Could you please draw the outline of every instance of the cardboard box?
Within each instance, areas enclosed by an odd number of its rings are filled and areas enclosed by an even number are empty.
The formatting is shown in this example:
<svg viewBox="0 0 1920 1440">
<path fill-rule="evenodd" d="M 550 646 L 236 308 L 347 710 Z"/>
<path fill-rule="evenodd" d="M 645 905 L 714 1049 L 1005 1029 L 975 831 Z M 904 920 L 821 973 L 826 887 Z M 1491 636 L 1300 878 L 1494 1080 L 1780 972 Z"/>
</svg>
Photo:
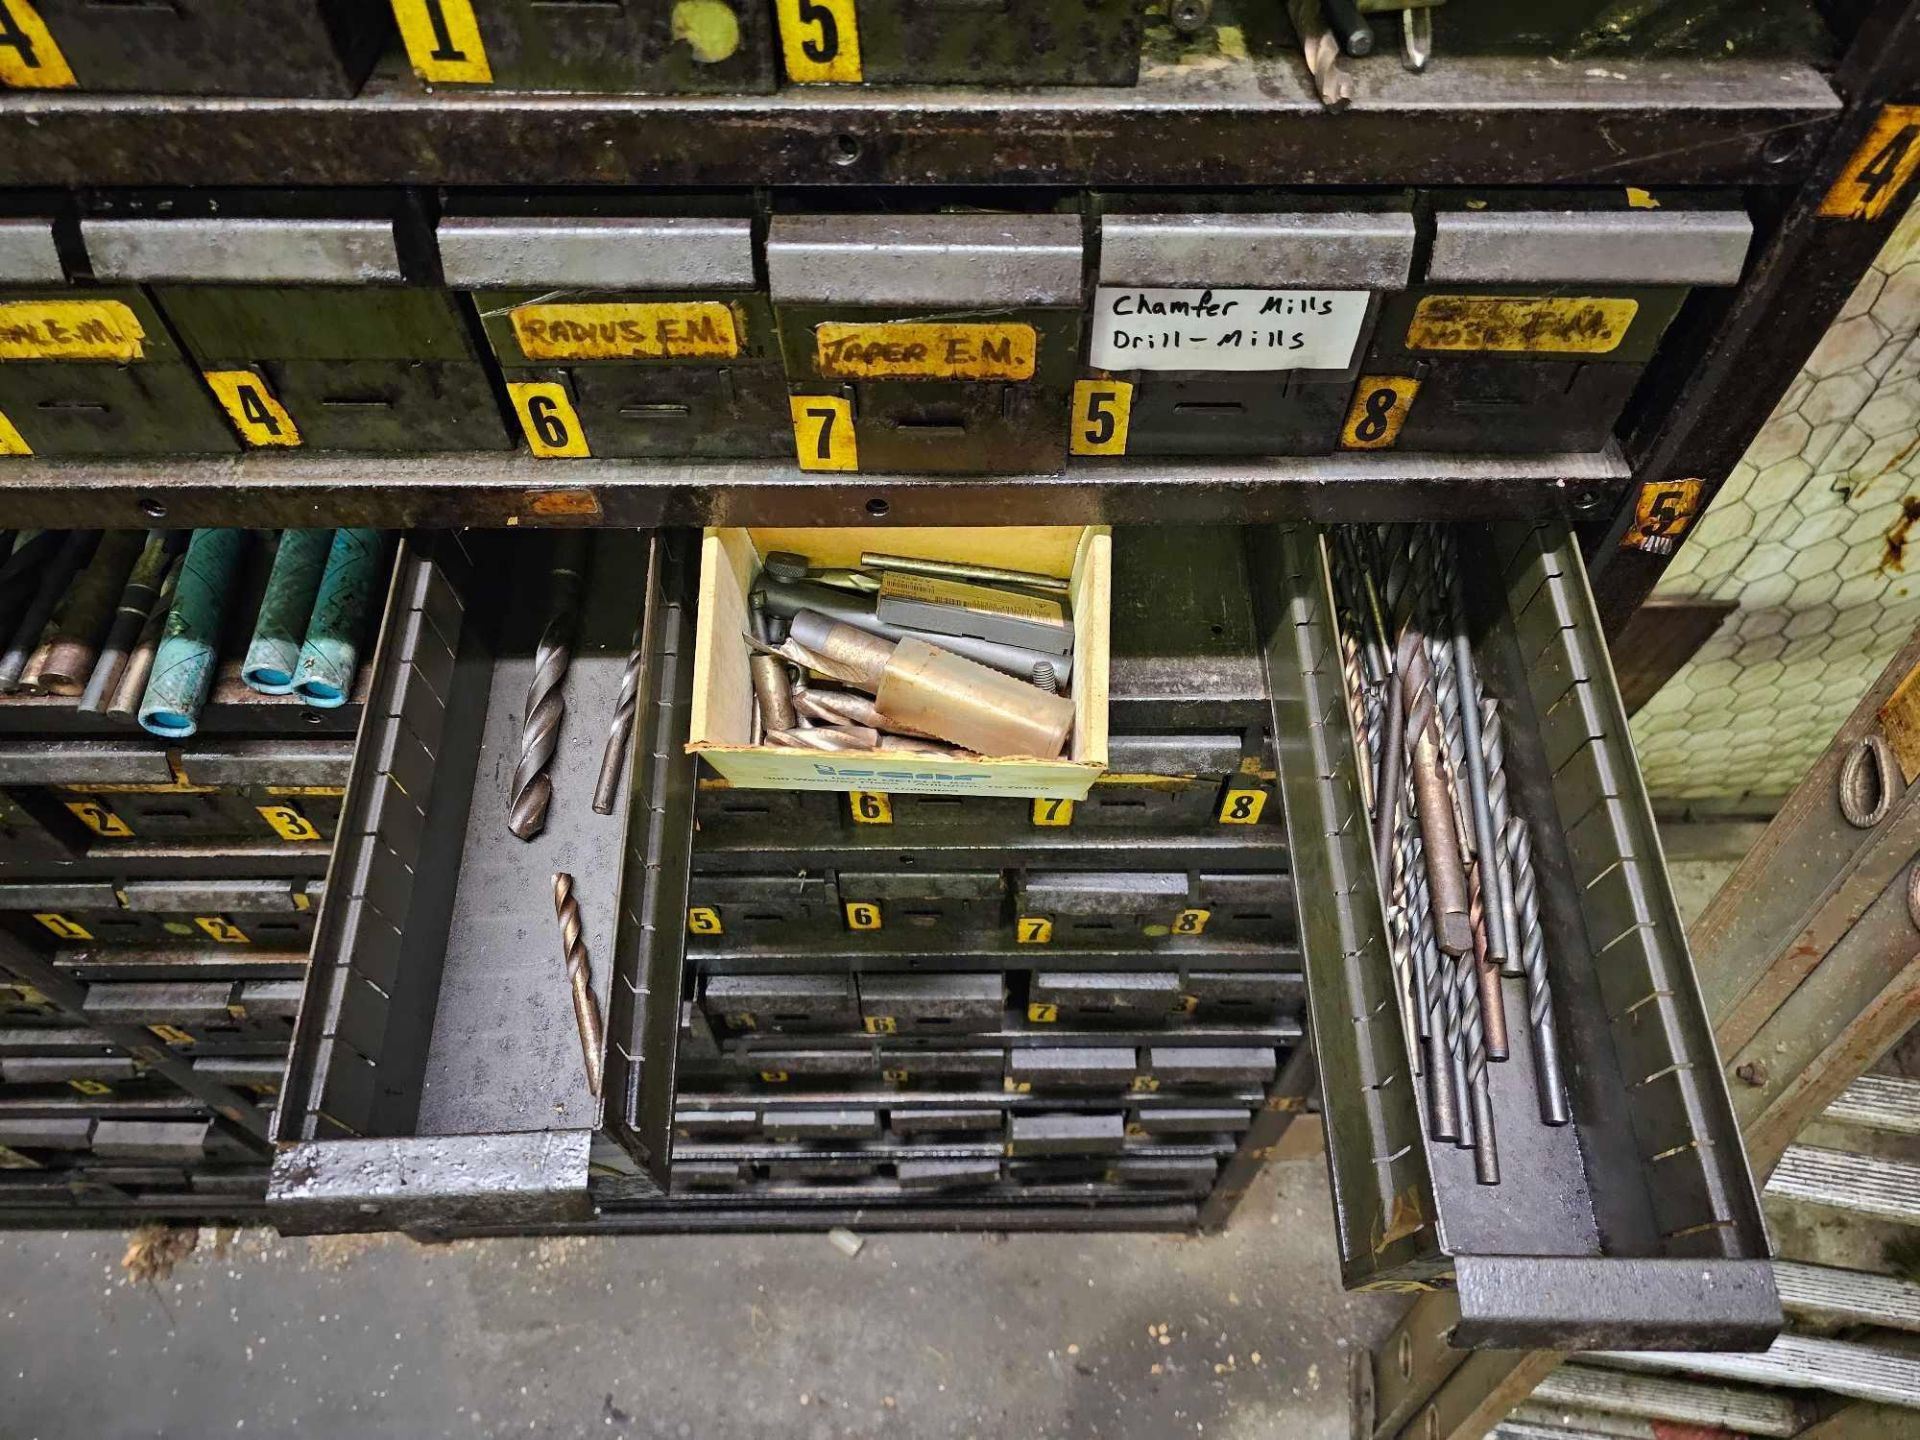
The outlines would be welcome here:
<svg viewBox="0 0 1920 1440">
<path fill-rule="evenodd" d="M 927 528 L 865 527 L 798 529 L 718 527 L 705 532 L 697 619 L 693 709 L 688 747 L 736 787 L 1081 799 L 1106 767 L 1111 555 L 1109 527 L 1040 526 L 983 528 Z M 1064 759 L 1013 757 L 961 760 L 893 754 L 847 755 L 752 745 L 754 708 L 744 633 L 748 627 L 748 596 L 766 553 L 784 550 L 805 554 L 817 566 L 855 566 L 864 551 L 987 564 L 1068 578 L 1076 639 L 1071 691 L 1076 717 Z"/>
</svg>

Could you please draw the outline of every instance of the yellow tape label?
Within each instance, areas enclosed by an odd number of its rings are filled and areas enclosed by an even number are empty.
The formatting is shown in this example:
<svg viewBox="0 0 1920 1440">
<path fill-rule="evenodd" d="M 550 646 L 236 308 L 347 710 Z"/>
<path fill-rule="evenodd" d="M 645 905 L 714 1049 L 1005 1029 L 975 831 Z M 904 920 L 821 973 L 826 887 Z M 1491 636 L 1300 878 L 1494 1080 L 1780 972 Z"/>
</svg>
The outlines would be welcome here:
<svg viewBox="0 0 1920 1440">
<path fill-rule="evenodd" d="M 1622 297 L 1523 297 L 1435 295 L 1420 300 L 1405 339 L 1410 349 L 1451 352 L 1602 354 L 1613 352 L 1622 343 L 1638 311 L 1638 301 Z"/>
<path fill-rule="evenodd" d="M 1033 378 L 1038 338 L 1032 325 L 1020 324 L 886 322 L 880 323 L 826 323 L 816 326 L 816 364 L 821 375 L 849 379 L 883 378 L 1023 381 Z"/>
<path fill-rule="evenodd" d="M 565 387 L 557 382 L 508 382 L 507 389 L 532 454 L 540 458 L 590 458 L 591 452 L 581 424 Z"/>
<path fill-rule="evenodd" d="M 1210 910 L 1202 908 L 1187 908 L 1179 912 L 1171 927 L 1171 933 L 1194 937 L 1203 933 L 1210 918 Z"/>
<path fill-rule="evenodd" d="M 28 1169 L 37 1170 L 43 1168 L 39 1163 L 18 1151 L 6 1146 L 0 1145 L 0 1170 L 17 1170 Z"/>
<path fill-rule="evenodd" d="M 888 1068 L 882 1070 L 882 1077 L 885 1082 L 893 1084 L 904 1084 L 909 1082 L 911 1078 L 910 1071 L 904 1068 Z"/>
<path fill-rule="evenodd" d="M 189 1045 L 196 1043 L 194 1036 L 180 1028 L 166 1024 L 155 1024 L 147 1027 L 151 1033 L 170 1044 Z"/>
<path fill-rule="evenodd" d="M 766 1083 L 786 1083 L 789 1078 L 788 1072 L 781 1070 L 764 1070 L 759 1073 L 759 1078 Z"/>
<path fill-rule="evenodd" d="M 1047 798 L 1036 798 L 1032 803 L 1032 824 L 1041 827 L 1070 827 L 1072 822 L 1074 803 L 1071 799 Z"/>
<path fill-rule="evenodd" d="M 319 840 L 323 838 L 319 829 L 296 808 L 290 805 L 263 805 L 254 807 L 265 822 L 281 839 L 291 842 L 299 842 Z"/>
<path fill-rule="evenodd" d="M 614 360 L 736 357 L 740 348 L 733 312 L 726 303 L 690 302 L 583 304 L 533 304 L 515 308 L 509 317 L 520 349 L 530 360 Z"/>
<path fill-rule="evenodd" d="M 1854 220 L 1872 220 L 1881 217 L 1903 194 L 1920 165 L 1920 106 L 1883 105 L 1873 126 L 1822 201 L 1818 212 L 1821 216 Z"/>
<path fill-rule="evenodd" d="M 273 394 L 262 377 L 249 370 L 203 371 L 204 378 L 242 440 L 251 447 L 298 447 L 304 442 L 289 413 Z"/>
<path fill-rule="evenodd" d="M 194 921 L 200 929 L 217 942 L 231 944 L 249 944 L 249 937 L 236 925 L 223 916 L 197 916 Z"/>
<path fill-rule="evenodd" d="M 122 839 L 134 836 L 133 828 L 112 809 L 96 800 L 63 802 L 66 808 L 73 814 L 94 834 L 103 838 Z"/>
<path fill-rule="evenodd" d="M 1070 414 L 1069 450 L 1071 454 L 1087 456 L 1120 456 L 1126 454 L 1133 386 L 1131 382 L 1108 380 L 1078 380 L 1074 385 Z"/>
<path fill-rule="evenodd" d="M 75 88 L 77 80 L 43 20 L 27 0 L 0 0 L 0 85 L 19 88 L 50 89 Z"/>
<path fill-rule="evenodd" d="M 775 0 L 784 64 L 789 80 L 795 83 L 859 83 L 863 79 L 856 0 Z"/>
<path fill-rule="evenodd" d="M 493 76 L 471 0 L 392 0 L 392 5 L 411 65 L 418 77 L 430 83 L 492 84 Z"/>
<path fill-rule="evenodd" d="M 849 794 L 850 808 L 854 822 L 862 824 L 892 824 L 893 819 L 889 797 L 885 793 L 856 791 Z"/>
<path fill-rule="evenodd" d="M 897 1018 L 890 1016 L 868 1016 L 863 1018 L 864 1031 L 869 1034 L 897 1034 Z"/>
<path fill-rule="evenodd" d="M 1255 824 L 1260 820 L 1268 794 L 1263 790 L 1229 789 L 1224 794 L 1221 808 L 1217 818 L 1220 824 Z"/>
<path fill-rule="evenodd" d="M 1657 555 L 1672 554 L 1703 508 L 1704 482 L 1696 477 L 1664 481 L 1646 481 L 1641 483 L 1636 499 L 1635 518 L 1621 540 L 1621 548 Z"/>
<path fill-rule="evenodd" d="M 688 909 L 687 925 L 689 932 L 698 935 L 718 935 L 724 933 L 721 918 L 713 908 L 704 906 L 693 906 Z"/>
<path fill-rule="evenodd" d="M 870 902 L 845 902 L 844 908 L 848 929 L 859 931 L 874 931 L 882 928 L 882 914 L 879 906 Z"/>
<path fill-rule="evenodd" d="M 111 1094 L 111 1085 L 96 1079 L 84 1078 L 71 1078 L 67 1082 L 72 1089 L 84 1095 L 95 1096 Z"/>
<path fill-rule="evenodd" d="M 851 401 L 843 397 L 794 395 L 790 397 L 790 410 L 795 436 L 797 462 L 800 469 L 810 471 L 851 472 L 858 469 L 857 445 L 853 425 Z"/>
<path fill-rule="evenodd" d="M 1058 1005 L 1053 1003 L 1030 1002 L 1027 1008 L 1027 1022 L 1037 1024 L 1058 1023 Z"/>
<path fill-rule="evenodd" d="M 1342 446 L 1351 449 L 1383 449 L 1395 445 L 1420 387 L 1418 378 L 1394 376 L 1363 376 L 1357 385 L 1342 432 Z"/>
<path fill-rule="evenodd" d="M 1042 944 L 1051 943 L 1053 930 L 1052 919 L 1045 917 L 1019 917 L 1016 922 L 1016 934 L 1017 942 L 1023 944 Z"/>
<path fill-rule="evenodd" d="M 61 939 L 90 940 L 94 938 L 89 930 L 73 919 L 57 912 L 35 912 L 33 918 Z"/>
<path fill-rule="evenodd" d="M 30 456 L 33 452 L 28 443 L 4 413 L 0 413 L 0 456 Z"/>
<path fill-rule="evenodd" d="M 130 362 L 143 359 L 145 332 L 131 307 L 120 301 L 57 300 L 0 302 L 0 360 L 68 360 Z"/>
</svg>

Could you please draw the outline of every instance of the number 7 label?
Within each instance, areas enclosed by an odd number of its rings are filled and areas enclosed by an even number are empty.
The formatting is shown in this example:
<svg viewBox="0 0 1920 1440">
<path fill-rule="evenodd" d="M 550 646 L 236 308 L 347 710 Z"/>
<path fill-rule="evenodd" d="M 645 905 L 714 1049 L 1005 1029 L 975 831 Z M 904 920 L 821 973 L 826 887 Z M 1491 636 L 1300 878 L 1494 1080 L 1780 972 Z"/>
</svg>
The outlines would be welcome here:
<svg viewBox="0 0 1920 1440">
<path fill-rule="evenodd" d="M 790 397 L 790 407 L 795 437 L 797 462 L 801 470 L 850 472 L 858 470 L 857 451 L 850 401 L 843 397 L 796 395 Z"/>
</svg>

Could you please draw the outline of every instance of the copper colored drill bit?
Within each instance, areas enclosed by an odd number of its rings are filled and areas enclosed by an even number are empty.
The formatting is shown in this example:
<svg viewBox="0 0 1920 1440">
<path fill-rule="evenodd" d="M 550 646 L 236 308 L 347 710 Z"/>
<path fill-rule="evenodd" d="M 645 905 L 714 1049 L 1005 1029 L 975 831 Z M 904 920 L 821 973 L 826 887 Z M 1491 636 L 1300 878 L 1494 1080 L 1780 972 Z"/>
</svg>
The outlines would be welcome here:
<svg viewBox="0 0 1920 1440">
<path fill-rule="evenodd" d="M 1485 887 L 1492 874 L 1485 865 L 1477 861 L 1469 868 L 1470 918 L 1474 928 L 1474 951 L 1478 996 L 1485 1023 L 1487 1057 L 1494 1062 L 1505 1061 L 1510 1056 L 1500 965 L 1490 957 L 1485 906 Z"/>
<path fill-rule="evenodd" d="M 566 707 L 563 689 L 578 621 L 589 537 L 584 531 L 563 535 L 555 547 L 549 617 L 537 645 L 521 738 L 520 755 L 512 781 L 508 825 L 512 834 L 523 840 L 531 840 L 543 831 L 552 794 L 550 769 Z"/>
<path fill-rule="evenodd" d="M 564 961 L 572 993 L 573 1005 L 590 1091 L 596 1097 L 601 1094 L 604 1035 L 600 1011 L 592 987 L 589 960 L 584 940 L 580 908 L 574 894 L 574 879 L 569 873 L 555 872 L 552 880 L 555 911 L 561 927 Z"/>
</svg>

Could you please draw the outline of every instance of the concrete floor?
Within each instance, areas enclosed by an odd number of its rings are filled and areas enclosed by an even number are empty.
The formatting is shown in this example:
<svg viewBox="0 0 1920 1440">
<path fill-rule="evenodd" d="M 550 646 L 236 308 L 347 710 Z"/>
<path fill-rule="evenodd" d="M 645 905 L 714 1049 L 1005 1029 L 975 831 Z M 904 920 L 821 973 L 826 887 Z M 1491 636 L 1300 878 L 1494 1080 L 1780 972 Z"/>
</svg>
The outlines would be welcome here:
<svg viewBox="0 0 1920 1440">
<path fill-rule="evenodd" d="M 121 1234 L 78 1232 L 0 1235 L 0 1432 L 7 1440 L 296 1434 L 377 1437 L 610 1434 L 643 1437 L 978 1437 L 983 1440 L 1206 1436 L 1227 1440 L 1345 1440 L 1348 1354 L 1387 1331 L 1407 1301 L 1339 1291 L 1324 1160 L 1314 1155 L 1273 1163 L 1221 1237 L 876 1234 L 850 1259 L 821 1235 L 476 1241 L 431 1248 L 392 1238 L 280 1239 L 269 1232 L 242 1232 L 218 1255 L 212 1233 L 157 1291 L 123 1278 Z"/>
</svg>

